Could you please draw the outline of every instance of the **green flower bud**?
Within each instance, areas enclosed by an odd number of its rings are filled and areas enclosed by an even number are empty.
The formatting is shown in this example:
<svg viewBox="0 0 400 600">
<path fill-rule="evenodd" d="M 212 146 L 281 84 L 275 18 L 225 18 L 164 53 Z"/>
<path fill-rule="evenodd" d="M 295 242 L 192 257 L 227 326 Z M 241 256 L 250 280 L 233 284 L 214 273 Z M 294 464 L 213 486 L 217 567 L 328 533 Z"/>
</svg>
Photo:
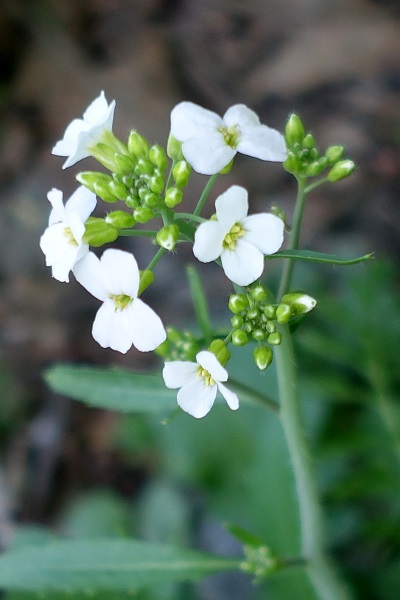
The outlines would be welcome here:
<svg viewBox="0 0 400 600">
<path fill-rule="evenodd" d="M 281 219 L 286 226 L 286 219 L 287 215 L 286 214 L 282 209 L 282 208 L 276 205 L 272 205 L 274 206 L 271 206 L 271 213 Z"/>
<path fill-rule="evenodd" d="M 355 167 L 355 163 L 353 161 L 346 159 L 348 160 L 343 160 L 336 163 L 329 172 L 327 177 L 330 182 L 335 182 L 343 179 L 347 177 L 354 171 Z"/>
<path fill-rule="evenodd" d="M 222 366 L 226 367 L 225 366 L 230 358 L 231 354 L 223 340 L 215 339 L 209 346 L 208 350 L 214 354 Z"/>
<path fill-rule="evenodd" d="M 279 304 L 276 309 L 276 319 L 279 323 L 283 324 L 288 322 L 290 319 L 292 315 L 291 307 L 287 304 Z"/>
<path fill-rule="evenodd" d="M 279 332 L 273 332 L 268 336 L 267 340 L 269 344 L 273 346 L 278 345 L 282 344 L 281 343 L 282 336 L 281 335 Z"/>
<path fill-rule="evenodd" d="M 259 316 L 259 312 L 257 308 L 255 306 L 247 311 L 246 316 L 248 320 L 254 320 L 258 318 Z"/>
<path fill-rule="evenodd" d="M 144 290 L 148 288 L 153 282 L 155 278 L 153 271 L 146 269 L 142 271 L 140 271 L 140 278 L 138 295 L 142 294 Z"/>
<path fill-rule="evenodd" d="M 232 334 L 232 344 L 236 346 L 241 346 L 245 345 L 248 341 L 248 336 L 246 332 L 244 330 L 240 329 L 236 329 Z"/>
<path fill-rule="evenodd" d="M 242 326 L 244 322 L 243 317 L 239 314 L 235 314 L 231 319 L 230 321 L 233 328 L 238 329 Z"/>
<path fill-rule="evenodd" d="M 290 116 L 287 122 L 285 130 L 285 138 L 286 142 L 289 147 L 293 146 L 294 143 L 300 143 L 303 141 L 305 134 L 305 130 L 303 125 L 300 119 L 297 115 L 293 113 Z"/>
<path fill-rule="evenodd" d="M 248 322 L 245 322 L 243 326 L 243 329 L 246 333 L 251 334 L 253 330 L 253 326 L 252 323 Z"/>
<path fill-rule="evenodd" d="M 132 173 L 135 167 L 135 163 L 132 158 L 123 154 L 116 153 L 114 156 L 115 165 L 115 169 L 119 174 L 123 175 Z"/>
<path fill-rule="evenodd" d="M 149 151 L 148 158 L 152 164 L 163 172 L 167 168 L 168 162 L 167 156 L 165 150 L 161 146 L 157 145 L 153 145 Z"/>
<path fill-rule="evenodd" d="M 149 145 L 146 139 L 136 131 L 132 130 L 130 133 L 128 140 L 128 150 L 138 158 L 142 158 L 147 156 L 149 152 Z"/>
<path fill-rule="evenodd" d="M 171 187 L 166 191 L 165 196 L 165 205 L 170 208 L 174 208 L 174 207 L 182 202 L 183 197 L 183 193 L 181 189 L 175 187 Z"/>
<path fill-rule="evenodd" d="M 177 162 L 185 159 L 182 153 L 182 143 L 180 142 L 170 134 L 168 139 L 167 146 L 167 155 L 175 162 Z"/>
<path fill-rule="evenodd" d="M 122 178 L 122 182 L 128 189 L 132 188 L 134 181 L 133 177 L 129 175 L 123 175 Z"/>
<path fill-rule="evenodd" d="M 257 285 L 251 289 L 250 294 L 251 298 L 256 302 L 260 302 L 264 301 L 267 297 L 268 294 L 266 288 L 261 284 Z"/>
<path fill-rule="evenodd" d="M 257 341 L 260 341 L 264 340 L 265 336 L 265 332 L 261 329 L 256 329 L 252 331 L 252 338 Z"/>
<path fill-rule="evenodd" d="M 179 229 L 177 225 L 173 224 L 170 224 L 165 226 L 159 230 L 156 236 L 156 240 L 159 245 L 167 250 L 172 251 L 175 247 L 177 241 L 179 237 Z"/>
<path fill-rule="evenodd" d="M 89 217 L 85 224 L 85 232 L 83 236 L 83 242 L 94 247 L 99 247 L 107 243 L 115 241 L 118 237 L 118 230 L 111 224 L 100 218 Z"/>
<path fill-rule="evenodd" d="M 325 157 L 327 158 L 329 164 L 332 165 L 339 161 L 341 158 L 344 152 L 344 147 L 339 145 L 334 145 L 336 146 L 329 146 L 325 153 Z"/>
<path fill-rule="evenodd" d="M 273 321 L 269 321 L 265 324 L 265 328 L 268 334 L 273 333 L 276 331 L 276 325 Z"/>
<path fill-rule="evenodd" d="M 119 210 L 108 213 L 104 220 L 114 226 L 115 228 L 120 229 L 130 228 L 134 226 L 136 222 L 132 215 L 122 210 Z"/>
<path fill-rule="evenodd" d="M 147 190 L 145 194 L 143 194 L 143 204 L 147 207 L 152 209 L 158 206 L 159 204 L 160 199 L 159 195 Z"/>
<path fill-rule="evenodd" d="M 232 313 L 237 314 L 245 310 L 249 303 L 247 296 L 243 294 L 234 294 L 229 297 L 228 307 L 229 309 Z"/>
<path fill-rule="evenodd" d="M 115 181 L 111 181 L 108 186 L 109 189 L 112 194 L 118 198 L 122 200 L 126 200 L 128 196 L 128 191 L 124 185 Z"/>
<path fill-rule="evenodd" d="M 140 157 L 142 158 L 139 158 L 135 167 L 135 172 L 138 176 L 143 175 L 149 175 L 153 173 L 154 168 L 150 161 L 146 158 Z"/>
<path fill-rule="evenodd" d="M 187 161 L 183 160 L 176 163 L 173 168 L 172 172 L 174 180 L 176 185 L 183 188 L 187 185 L 192 171 L 192 168 Z"/>
<path fill-rule="evenodd" d="M 80 172 L 75 176 L 76 180 L 92 192 L 96 193 L 95 188 L 94 189 L 95 184 L 101 184 L 106 186 L 113 181 L 112 177 L 106 174 L 99 172 L 85 171 L 87 172 Z"/>
<path fill-rule="evenodd" d="M 164 179 L 160 176 L 154 175 L 150 178 L 149 183 L 149 187 L 153 193 L 157 194 L 161 194 L 164 188 Z"/>
<path fill-rule="evenodd" d="M 270 319 L 275 319 L 276 317 L 276 306 L 272 305 L 266 305 L 263 310 L 265 315 Z"/>
<path fill-rule="evenodd" d="M 315 150 L 316 148 L 316 144 L 314 136 L 310 133 L 308 133 L 304 138 L 302 143 L 304 148 L 311 150 Z M 314 153 L 314 156 L 317 156 L 317 153 Z"/>
<path fill-rule="evenodd" d="M 133 209 L 135 209 L 139 207 L 140 205 L 138 196 L 135 194 L 129 194 L 125 202 L 127 207 Z"/>
<path fill-rule="evenodd" d="M 286 159 L 283 164 L 285 170 L 289 172 L 289 173 L 293 173 L 295 174 L 301 172 L 302 167 L 302 163 L 300 158 L 291 152 L 288 152 L 287 158 Z"/>
<path fill-rule="evenodd" d="M 133 216 L 135 220 L 139 223 L 143 224 L 146 223 L 156 216 L 155 215 L 154 211 L 150 208 L 146 207 L 139 207 L 134 210 Z"/>
<path fill-rule="evenodd" d="M 312 162 L 307 166 L 305 170 L 305 174 L 310 177 L 319 175 L 328 165 L 324 156 L 324 160 L 320 159 L 316 161 Z"/>
<path fill-rule="evenodd" d="M 97 182 L 93 184 L 93 191 L 103 200 L 108 203 L 114 203 L 118 201 L 120 199 L 110 192 L 109 188 L 109 184 L 104 184 L 100 182 Z"/>
<path fill-rule="evenodd" d="M 300 292 L 286 294 L 282 298 L 282 302 L 289 305 L 291 309 L 292 316 L 297 316 L 306 313 L 310 311 L 315 307 L 317 302 L 315 299 L 308 295 Z"/>
<path fill-rule="evenodd" d="M 259 370 L 264 370 L 271 364 L 273 357 L 273 353 L 270 347 L 266 346 L 259 346 L 254 349 L 253 354 L 254 361 L 256 365 Z"/>
</svg>

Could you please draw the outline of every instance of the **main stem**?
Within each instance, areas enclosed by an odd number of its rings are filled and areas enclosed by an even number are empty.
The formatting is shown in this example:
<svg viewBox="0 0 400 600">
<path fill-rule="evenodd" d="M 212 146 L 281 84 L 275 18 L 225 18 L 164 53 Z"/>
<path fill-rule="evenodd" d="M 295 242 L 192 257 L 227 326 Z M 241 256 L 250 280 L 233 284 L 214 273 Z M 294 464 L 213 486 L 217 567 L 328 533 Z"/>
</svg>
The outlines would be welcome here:
<svg viewBox="0 0 400 600">
<path fill-rule="evenodd" d="M 296 363 L 289 326 L 281 326 L 282 342 L 275 349 L 275 354 L 280 402 L 280 415 L 292 463 L 299 505 L 302 556 L 306 561 L 306 568 L 319 600 L 350 600 L 349 591 L 343 585 L 327 557 L 323 541 L 323 519 L 301 414 L 298 392 Z M 289 249 L 296 249 L 298 245 L 301 225 L 307 191 L 305 179 L 298 179 L 298 193 L 289 242 Z M 278 295 L 278 300 L 289 291 L 293 270 L 293 261 L 289 259 L 285 262 Z"/>
</svg>

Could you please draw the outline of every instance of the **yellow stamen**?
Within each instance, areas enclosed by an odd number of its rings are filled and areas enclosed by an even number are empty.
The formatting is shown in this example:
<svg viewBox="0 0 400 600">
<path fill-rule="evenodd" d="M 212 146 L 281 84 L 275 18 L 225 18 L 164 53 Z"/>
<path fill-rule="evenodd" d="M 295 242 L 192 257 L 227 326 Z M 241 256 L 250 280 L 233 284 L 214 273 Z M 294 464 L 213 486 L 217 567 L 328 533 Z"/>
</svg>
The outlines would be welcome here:
<svg viewBox="0 0 400 600">
<path fill-rule="evenodd" d="M 224 237 L 223 244 L 224 248 L 227 248 L 231 250 L 235 249 L 238 239 L 244 235 L 245 231 L 241 224 L 235 223 L 232 227 L 228 234 Z"/>
<path fill-rule="evenodd" d="M 207 370 L 200 366 L 199 367 L 197 371 L 198 376 L 202 377 L 206 386 L 215 385 L 215 381 L 211 375 Z"/>
<path fill-rule="evenodd" d="M 236 148 L 238 139 L 240 134 L 240 129 L 239 131 L 238 125 L 233 125 L 229 127 L 220 126 L 219 130 L 222 135 L 223 135 L 225 143 L 229 146 L 233 148 Z"/>
<path fill-rule="evenodd" d="M 63 232 L 65 237 L 68 239 L 68 243 L 71 245 L 77 246 L 79 245 L 75 238 L 74 237 L 70 228 L 69 227 L 65 227 Z"/>
<path fill-rule="evenodd" d="M 115 308 L 115 312 L 124 310 L 133 300 L 134 299 L 129 296 L 124 294 L 120 294 L 116 295 L 111 294 L 109 297 L 114 302 Z"/>
</svg>

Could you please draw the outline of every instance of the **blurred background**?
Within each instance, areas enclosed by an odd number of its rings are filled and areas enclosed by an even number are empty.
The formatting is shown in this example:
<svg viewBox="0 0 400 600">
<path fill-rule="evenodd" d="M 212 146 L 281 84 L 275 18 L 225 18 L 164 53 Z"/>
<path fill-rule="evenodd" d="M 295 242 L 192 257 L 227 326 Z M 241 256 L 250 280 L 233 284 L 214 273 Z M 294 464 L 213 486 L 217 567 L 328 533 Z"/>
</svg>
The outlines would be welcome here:
<svg viewBox="0 0 400 600">
<path fill-rule="evenodd" d="M 378 264 L 345 269 L 299 267 L 310 294 L 330 295 L 299 339 L 308 420 L 330 524 L 331 544 L 359 598 L 388 600 L 400 597 L 400 535 L 399 506 L 400 476 L 398 344 L 399 325 L 400 111 L 400 8 L 397 0 L 146 0 L 2 0 L 0 7 L 0 327 L 0 423 L 1 445 L 0 484 L 0 544 L 7 548 L 19 526 L 42 526 L 67 535 L 132 532 L 148 539 L 167 539 L 224 552 L 239 550 L 220 525 L 229 514 L 241 526 L 259 527 L 279 545 L 282 537 L 265 524 L 265 508 L 247 517 L 239 497 L 226 509 L 239 482 L 236 469 L 226 467 L 233 443 L 240 468 L 257 480 L 257 460 L 262 460 L 254 427 L 258 414 L 245 413 L 245 428 L 223 409 L 201 426 L 182 416 L 166 428 L 139 415 L 122 421 L 116 414 L 92 410 L 51 393 L 41 377 L 44 369 L 58 360 L 100 365 L 116 364 L 141 370 L 153 369 L 157 361 L 132 349 L 125 357 L 98 347 L 89 333 L 97 302 L 73 281 L 68 285 L 52 280 L 39 247 L 39 238 L 48 223 L 49 205 L 45 195 L 53 186 L 63 190 L 66 199 L 76 187 L 74 176 L 79 169 L 96 168 L 90 160 L 62 172 L 62 160 L 50 152 L 72 118 L 79 117 L 101 90 L 117 103 L 113 132 L 124 140 L 133 127 L 154 143 L 166 144 L 170 110 L 180 100 L 191 100 L 222 114 L 231 104 L 243 102 L 257 112 L 263 122 L 282 131 L 288 115 L 295 110 L 315 136 L 320 147 L 342 143 L 358 168 L 351 178 L 333 186 L 321 187 L 312 194 L 306 210 L 302 244 L 311 249 L 351 256 L 375 251 Z M 278 166 L 239 157 L 231 174 L 215 184 L 212 199 L 232 182 L 248 187 L 254 212 L 278 203 L 290 216 L 295 192 L 294 180 Z M 190 261 L 190 250 L 182 250 L 176 261 L 165 260 L 147 297 L 166 323 L 190 323 L 193 313 L 184 278 L 176 266 Z M 191 591 L 163 590 L 161 597 L 170 598 L 287 598 L 273 584 L 259 592 L 245 580 L 219 579 Z M 252 499 L 267 492 L 278 506 L 288 457 L 269 447 L 279 469 L 272 470 L 268 482 L 261 477 Z M 209 269 L 206 284 L 217 320 L 224 317 L 226 291 L 217 270 Z M 141 266 L 152 257 L 153 249 L 139 241 L 123 243 L 135 252 Z M 196 175 L 185 202 L 193 206 L 205 181 Z M 377 407 L 381 397 L 389 398 L 390 414 Z M 210 450 L 205 452 L 203 435 L 208 435 Z M 164 522 L 159 516 L 169 506 Z M 158 520 L 158 529 L 146 524 Z"/>
</svg>

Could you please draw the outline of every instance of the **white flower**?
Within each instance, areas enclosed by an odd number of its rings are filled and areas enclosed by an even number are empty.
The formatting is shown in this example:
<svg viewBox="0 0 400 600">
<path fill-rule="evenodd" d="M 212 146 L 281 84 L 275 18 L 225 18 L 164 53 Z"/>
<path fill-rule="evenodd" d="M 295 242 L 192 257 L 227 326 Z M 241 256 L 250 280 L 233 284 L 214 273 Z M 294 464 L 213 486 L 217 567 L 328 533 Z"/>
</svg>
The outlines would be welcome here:
<svg viewBox="0 0 400 600">
<path fill-rule="evenodd" d="M 103 90 L 100 95 L 92 102 L 83 115 L 83 119 L 74 119 L 68 126 L 65 131 L 63 139 L 57 142 L 52 150 L 52 154 L 59 156 L 64 156 L 68 157 L 63 166 L 64 169 L 91 155 L 90 148 L 94 146 L 103 139 L 104 134 L 111 131 L 112 127 L 115 105 L 115 100 L 108 105 Z"/>
<path fill-rule="evenodd" d="M 233 410 L 237 410 L 239 406 L 238 396 L 221 383 L 228 380 L 228 374 L 226 370 L 219 362 L 214 354 L 209 351 L 201 351 L 196 356 L 196 362 L 176 361 L 166 362 L 163 371 L 164 382 L 168 388 L 174 389 L 181 388 L 177 395 L 178 404 L 183 410 L 196 418 L 202 418 L 211 410 L 218 390 L 225 399 L 229 407 Z"/>
<path fill-rule="evenodd" d="M 243 104 L 237 104 L 228 109 L 222 118 L 217 114 L 191 102 L 181 102 L 171 111 L 171 135 L 182 143 L 182 153 L 187 161 L 198 173 L 211 175 L 219 172 L 231 162 L 237 152 L 266 161 L 284 161 L 286 157 L 286 147 L 284 138 L 278 131 L 260 123 L 258 115 Z"/>
<path fill-rule="evenodd" d="M 103 302 L 97 313 L 93 324 L 92 333 L 95 340 L 104 348 L 109 347 L 122 353 L 126 353 L 133 344 L 140 352 L 152 351 L 166 339 L 166 332 L 160 319 L 154 311 L 138 297 L 140 275 L 137 263 L 133 255 L 127 252 L 115 249 L 108 249 L 103 254 L 100 260 L 91 251 L 75 266 L 74 274 L 78 282 L 94 296 Z"/>
<path fill-rule="evenodd" d="M 193 249 L 194 255 L 202 262 L 210 262 L 220 258 L 226 276 L 233 282 L 242 286 L 249 285 L 261 276 L 264 266 L 264 255 L 272 254 L 278 251 L 282 244 L 284 232 L 284 222 L 278 217 L 269 213 L 263 213 L 247 216 L 248 210 L 248 197 L 247 190 L 239 186 L 231 186 L 228 190 L 219 196 L 215 202 L 216 210 L 216 218 L 201 224 L 196 231 Z"/>
<path fill-rule="evenodd" d="M 40 239 L 40 246 L 46 258 L 46 265 L 52 267 L 52 276 L 62 282 L 69 282 L 69 273 L 76 263 L 88 253 L 89 245 L 83 243 L 82 239 L 85 232 L 85 222 L 96 206 L 96 195 L 81 185 L 71 196 L 64 206 L 63 201 L 63 194 L 60 190 L 53 188 L 47 196 L 53 208 L 49 218 L 49 225 Z"/>
</svg>

